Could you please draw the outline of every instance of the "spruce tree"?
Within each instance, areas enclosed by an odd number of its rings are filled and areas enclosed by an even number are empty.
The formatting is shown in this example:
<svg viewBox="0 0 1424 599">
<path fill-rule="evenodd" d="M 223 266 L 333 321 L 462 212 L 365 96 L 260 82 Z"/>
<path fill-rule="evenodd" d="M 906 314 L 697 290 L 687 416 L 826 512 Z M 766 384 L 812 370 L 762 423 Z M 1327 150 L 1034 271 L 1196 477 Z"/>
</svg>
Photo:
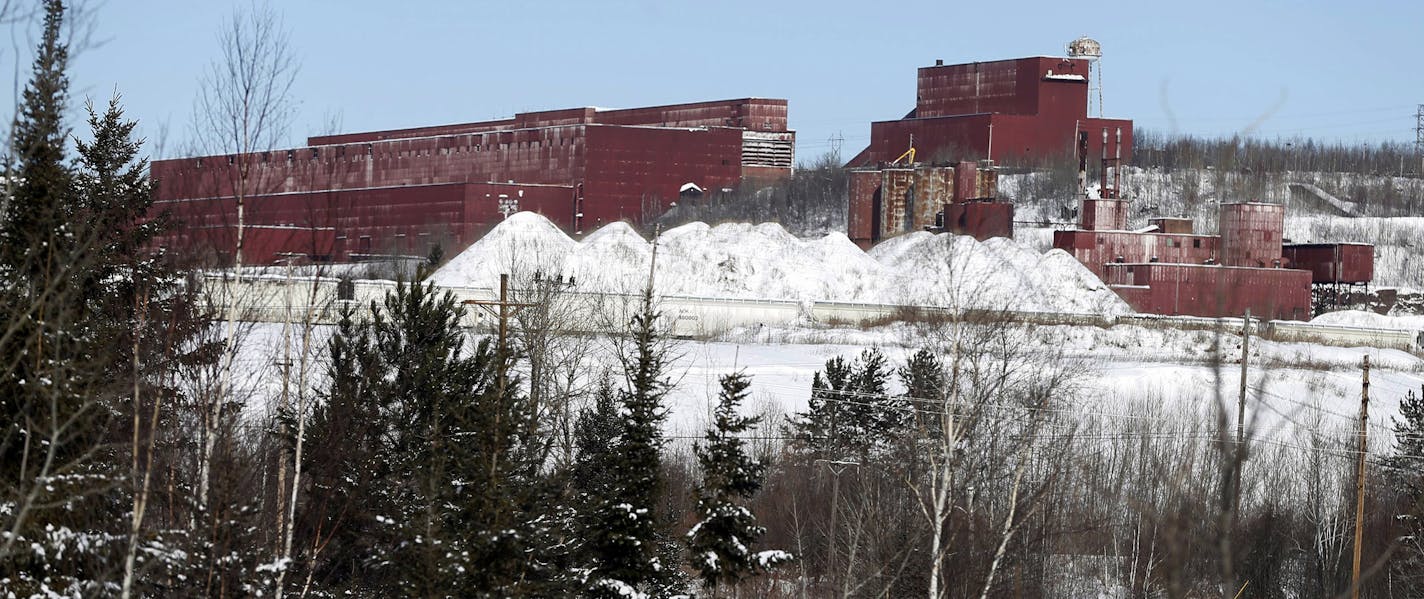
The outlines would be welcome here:
<svg viewBox="0 0 1424 599">
<path fill-rule="evenodd" d="M 909 409 L 905 399 L 888 395 L 889 368 L 887 359 L 879 349 L 865 349 L 853 363 L 837 356 L 828 360 L 823 371 L 815 374 L 807 410 L 790 418 L 788 432 L 794 439 L 798 450 L 812 458 L 837 460 L 854 459 L 863 461 L 870 459 L 902 433 L 908 421 Z"/>
<path fill-rule="evenodd" d="M 914 414 L 921 414 L 925 407 L 932 411 L 940 408 L 934 407 L 944 394 L 946 381 L 943 364 L 933 353 L 926 349 L 920 349 L 907 360 L 905 365 L 897 371 L 905 390 L 909 407 L 915 407 Z M 922 420 L 919 424 L 926 427 L 932 436 L 937 437 L 940 419 L 932 417 Z"/>
<path fill-rule="evenodd" d="M 1405 596 L 1419 596 L 1424 593 L 1424 386 L 1419 394 L 1409 391 L 1399 404 L 1400 416 L 1394 420 L 1395 447 L 1393 454 L 1386 459 L 1386 475 L 1399 499 L 1400 512 L 1396 518 L 1402 529 L 1399 540 L 1400 550 L 1391 560 L 1394 572 Z"/>
<path fill-rule="evenodd" d="M 63 39 L 64 7 L 60 0 L 49 0 L 46 4 L 43 34 L 35 58 L 31 77 L 23 92 L 17 116 L 12 126 L 14 164 L 7 170 L 12 192 L 5 202 L 0 224 L 0 263 L 9 271 L 4 274 L 35 285 L 54 281 L 53 273 L 62 272 L 72 247 L 73 233 L 66 218 L 73 190 L 73 172 L 65 163 L 65 145 L 69 130 L 62 123 L 68 100 L 68 48 Z"/>
<path fill-rule="evenodd" d="M 720 585 L 734 586 L 742 580 L 768 571 L 791 558 L 790 554 L 777 550 L 753 552 L 751 548 L 766 531 L 745 504 L 760 490 L 767 465 L 748 456 L 739 437 L 758 422 L 760 418 L 740 416 L 737 408 L 748 395 L 749 379 L 740 372 L 721 377 L 719 403 L 714 412 L 714 426 L 706 432 L 706 442 L 693 448 L 704 478 L 696 492 L 696 508 L 700 521 L 686 534 L 691 564 L 705 585 L 715 592 Z"/>
<path fill-rule="evenodd" d="M 352 512 L 323 511 L 307 518 L 310 527 L 339 517 L 346 528 L 318 571 L 335 583 L 360 567 L 372 586 L 347 590 L 411 596 L 502 596 L 515 594 L 526 573 L 524 498 L 519 493 L 533 482 L 519 477 L 529 466 L 520 460 L 515 432 L 523 429 L 528 415 L 516 381 L 508 378 L 507 356 L 484 339 L 468 354 L 459 320 L 463 311 L 450 294 L 437 295 L 433 286 L 401 284 L 386 299 L 369 322 L 353 323 L 347 313 L 331 341 L 331 382 L 313 418 L 311 445 L 355 443 L 357 451 L 350 455 L 340 452 L 312 452 L 310 470 L 318 493 L 309 503 L 316 505 L 334 499 Z"/>
<path fill-rule="evenodd" d="M 651 290 L 645 290 L 642 309 L 632 322 L 631 351 L 624 365 L 627 387 L 619 393 L 624 422 L 617 442 L 611 487 L 589 516 L 592 536 L 585 541 L 590 562 L 587 594 L 597 597 L 621 597 L 651 593 L 660 596 L 675 593 L 677 584 L 672 564 L 664 564 L 659 556 L 661 547 L 671 541 L 665 530 L 666 525 L 656 508 L 663 490 L 661 470 L 662 425 L 667 415 L 663 401 L 670 387 L 666 377 L 667 360 L 663 334 L 657 329 L 658 313 L 653 309 Z"/>
</svg>

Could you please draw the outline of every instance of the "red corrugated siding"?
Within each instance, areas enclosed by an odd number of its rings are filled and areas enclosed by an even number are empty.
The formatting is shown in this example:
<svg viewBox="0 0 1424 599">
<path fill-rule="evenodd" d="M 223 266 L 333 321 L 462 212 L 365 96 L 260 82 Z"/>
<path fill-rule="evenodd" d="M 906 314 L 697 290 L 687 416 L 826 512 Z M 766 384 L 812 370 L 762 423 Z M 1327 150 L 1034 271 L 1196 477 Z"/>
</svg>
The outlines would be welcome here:
<svg viewBox="0 0 1424 599">
<path fill-rule="evenodd" d="M 1367 244 L 1301 244 L 1284 246 L 1283 253 L 1292 267 L 1311 271 L 1314 283 L 1331 283 L 1335 282 L 1355 284 L 1369 282 L 1373 279 L 1374 263 L 1374 246 Z"/>
<path fill-rule="evenodd" d="M 1270 267 L 1282 257 L 1282 240 L 1284 209 L 1282 205 L 1272 204 L 1242 203 L 1244 204 L 1222 204 L 1220 211 L 1219 228 L 1222 240 L 1221 263 L 1233 266 Z"/>
<path fill-rule="evenodd" d="M 600 110 L 590 107 L 519 113 L 512 118 L 479 122 L 311 137 L 307 140 L 309 145 L 359 143 L 408 138 L 465 134 L 513 129 L 580 124 L 619 124 L 623 125 L 689 127 L 702 126 L 734 126 L 767 131 L 786 131 L 788 102 L 784 99 L 744 98 L 628 109 Z"/>
<path fill-rule="evenodd" d="M 1101 278 L 1105 276 L 1104 265 L 1118 261 L 1119 256 L 1126 263 L 1149 262 L 1154 258 L 1163 263 L 1202 264 L 1210 259 L 1217 259 L 1219 237 L 1202 235 L 1142 234 L 1119 231 L 1055 231 L 1054 236 L 1054 247 L 1068 252 Z"/>
<path fill-rule="evenodd" d="M 869 170 L 854 170 L 850 172 L 849 187 L 848 237 L 867 249 L 874 241 L 873 226 L 874 196 L 881 184 L 881 175 L 879 171 Z"/>
<path fill-rule="evenodd" d="M 426 254 L 431 244 L 440 244 L 448 253 L 462 249 L 474 240 L 474 236 L 502 218 L 497 209 L 500 193 L 517 202 L 519 210 L 540 212 L 564 227 L 572 223 L 574 188 L 567 186 L 473 183 L 445 184 L 252 196 L 246 200 L 246 226 L 283 226 L 332 229 L 335 237 L 333 257 L 340 260 L 354 253 Z M 235 226 L 235 199 L 214 199 L 165 201 L 155 207 L 172 211 L 184 226 L 159 242 L 163 245 L 176 248 L 210 249 L 230 255 L 233 238 L 227 231 Z M 258 263 L 259 252 L 245 252 L 244 261 Z"/>
<path fill-rule="evenodd" d="M 1075 131 L 1089 131 L 1089 158 L 1098 160 L 1103 149 L 1102 130 L 1109 130 L 1108 156 L 1117 156 L 1117 130 L 1122 130 L 1121 157 L 1125 164 L 1131 161 L 1133 128 L 1130 120 L 1088 118 L 1088 61 L 1047 57 L 1033 58 L 920 68 L 918 75 L 917 102 L 914 118 L 872 123 L 871 143 L 848 164 L 852 166 L 867 166 L 894 159 L 908 146 L 909 135 L 914 134 L 919 157 L 934 162 L 988 157 L 1012 164 L 1049 162 L 1074 155 Z M 1082 75 L 1082 80 L 1048 79 L 1050 70 L 1055 75 Z"/>
<path fill-rule="evenodd" d="M 994 237 L 1002 237 L 1013 238 L 1013 219 L 1014 209 L 1013 205 L 1005 202 L 968 202 L 951 204 L 946 208 L 945 223 L 946 228 L 953 233 L 972 236 L 981 241 Z"/>
<path fill-rule="evenodd" d="M 1119 294 L 1137 311 L 1147 313 L 1212 317 L 1241 316 L 1248 307 L 1254 316 L 1271 319 L 1304 319 L 1310 316 L 1310 273 L 1303 270 L 1151 263 L 1108 265 L 1107 279 L 1113 281 L 1128 281 L 1137 286 L 1150 286 L 1150 292 L 1130 291 Z"/>
<path fill-rule="evenodd" d="M 642 221 L 660 214 L 676 199 L 682 184 L 692 182 L 707 190 L 735 186 L 740 179 L 741 130 L 724 128 L 689 130 L 595 125 L 587 127 L 588 149 L 586 168 L 583 230 L 595 228 L 601 224 L 626 219 Z"/>
</svg>

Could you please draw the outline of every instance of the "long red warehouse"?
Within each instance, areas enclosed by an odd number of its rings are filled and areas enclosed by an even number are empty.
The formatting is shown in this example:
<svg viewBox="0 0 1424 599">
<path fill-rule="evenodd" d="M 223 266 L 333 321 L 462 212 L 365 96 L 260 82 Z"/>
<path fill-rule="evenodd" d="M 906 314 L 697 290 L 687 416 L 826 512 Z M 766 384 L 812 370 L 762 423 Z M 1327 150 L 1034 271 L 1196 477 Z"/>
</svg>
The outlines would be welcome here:
<svg viewBox="0 0 1424 599">
<path fill-rule="evenodd" d="M 152 165 L 157 205 L 177 213 L 188 228 L 160 241 L 166 245 L 202 249 L 202 233 L 217 224 L 235 226 L 237 197 L 244 198 L 246 225 L 334 227 L 336 242 L 332 259 L 345 259 L 354 253 L 427 254 L 428 244 L 443 243 L 447 253 L 457 252 L 509 210 L 536 210 L 575 233 L 620 220 L 645 221 L 661 214 L 687 189 L 716 190 L 736 187 L 745 180 L 789 177 L 794 159 L 794 132 L 787 129 L 786 100 L 752 98 L 621 110 L 577 109 L 524 113 L 505 120 L 309 138 L 307 147 L 239 155 L 210 156 L 158 161 Z M 476 184 L 513 186 L 501 192 L 489 193 L 467 187 Z M 226 236 L 206 245 L 221 257 Z"/>
</svg>

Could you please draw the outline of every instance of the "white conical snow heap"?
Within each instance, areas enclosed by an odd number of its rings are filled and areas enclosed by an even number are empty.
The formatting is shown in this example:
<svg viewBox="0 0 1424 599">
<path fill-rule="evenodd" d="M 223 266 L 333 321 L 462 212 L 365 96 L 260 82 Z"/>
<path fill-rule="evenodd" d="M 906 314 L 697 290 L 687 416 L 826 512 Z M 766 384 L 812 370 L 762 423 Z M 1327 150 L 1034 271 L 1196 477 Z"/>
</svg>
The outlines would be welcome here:
<svg viewBox="0 0 1424 599">
<path fill-rule="evenodd" d="M 1127 305 L 1081 264 L 1060 249 L 1041 254 L 1007 239 L 997 238 L 982 243 L 966 236 L 920 232 L 897 236 L 864 253 L 843 234 L 833 233 L 817 239 L 801 240 L 774 223 L 709 225 L 693 222 L 664 232 L 659 240 L 656 277 L 658 294 L 725 298 L 833 301 L 1035 311 L 1116 314 L 1131 312 Z M 577 292 L 638 293 L 646 282 L 652 245 L 625 222 L 609 224 L 575 242 L 547 220 L 534 213 L 516 213 L 430 277 L 437 285 L 495 287 L 500 273 L 511 273 L 517 280 L 535 273 L 574 279 Z"/>
</svg>

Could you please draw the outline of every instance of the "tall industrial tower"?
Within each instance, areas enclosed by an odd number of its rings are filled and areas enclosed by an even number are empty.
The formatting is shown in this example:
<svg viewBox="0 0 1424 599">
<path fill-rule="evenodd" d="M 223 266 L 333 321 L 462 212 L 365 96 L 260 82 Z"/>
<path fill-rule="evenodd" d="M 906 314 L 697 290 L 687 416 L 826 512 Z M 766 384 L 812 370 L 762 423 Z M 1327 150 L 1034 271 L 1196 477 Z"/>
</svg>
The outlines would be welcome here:
<svg viewBox="0 0 1424 599">
<path fill-rule="evenodd" d="M 1101 118 L 1103 114 L 1103 99 L 1101 63 L 1102 52 L 1100 43 L 1086 36 L 1082 36 L 1074 40 L 1067 45 L 1067 53 L 1070 58 L 1087 59 L 1090 63 L 1090 77 L 1096 74 L 1096 85 L 1090 80 L 1088 116 L 1093 116 L 1093 102 L 1094 92 L 1096 92 L 1097 102 L 1096 101 L 1097 116 Z"/>
</svg>

